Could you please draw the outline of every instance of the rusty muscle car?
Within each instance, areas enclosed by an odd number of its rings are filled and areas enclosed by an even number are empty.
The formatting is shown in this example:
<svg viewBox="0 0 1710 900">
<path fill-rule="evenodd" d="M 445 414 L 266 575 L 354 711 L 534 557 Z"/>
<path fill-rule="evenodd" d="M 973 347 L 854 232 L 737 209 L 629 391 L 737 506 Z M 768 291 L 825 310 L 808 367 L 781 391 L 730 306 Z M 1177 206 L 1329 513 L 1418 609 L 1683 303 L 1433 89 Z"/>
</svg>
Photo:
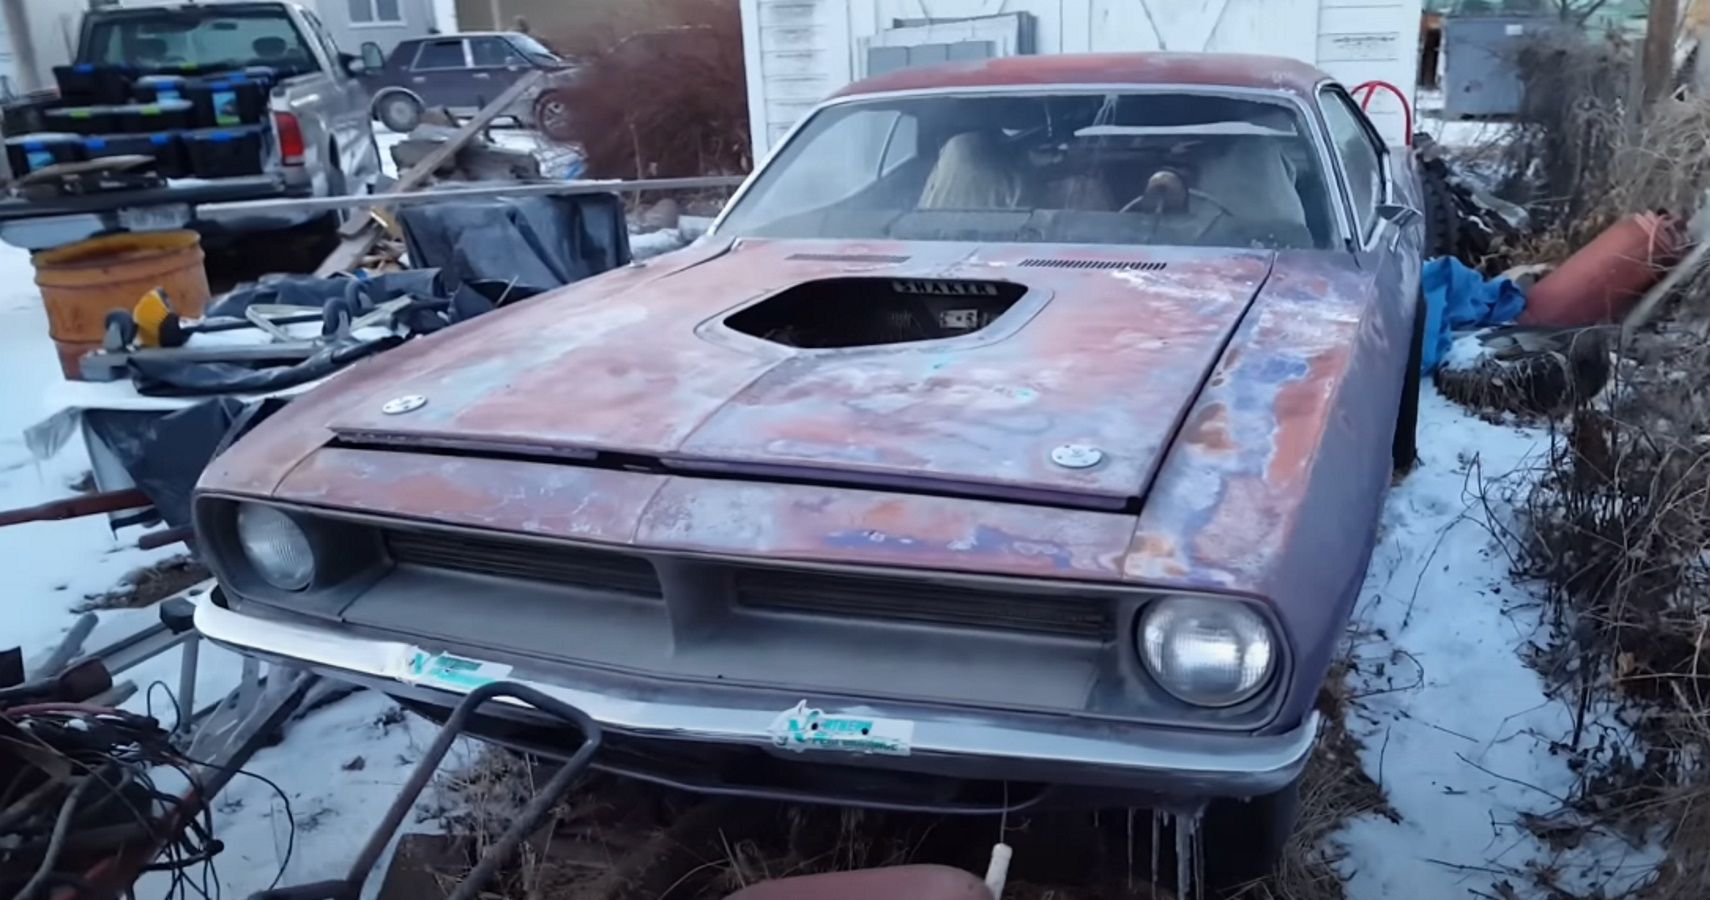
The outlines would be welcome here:
<svg viewBox="0 0 1710 900">
<path fill-rule="evenodd" d="M 1362 581 L 1386 487 L 1414 458 L 1421 232 L 1416 169 L 1405 148 L 1388 148 L 1343 88 L 1312 67 L 1283 59 L 1197 54 L 1016 57 L 893 72 L 851 85 L 803 118 L 695 246 L 546 294 L 360 363 L 263 422 L 210 464 L 196 495 L 197 538 L 221 585 L 195 623 L 215 643 L 372 686 L 431 716 L 493 679 L 521 681 L 584 709 L 606 729 L 599 767 L 692 790 L 970 814 L 1050 803 L 1160 808 L 1245 824 L 1244 849 L 1273 854 L 1291 826 L 1297 782 L 1320 727 L 1314 703 Z M 563 736 L 522 707 L 482 721 L 482 736 L 549 753 Z"/>
</svg>

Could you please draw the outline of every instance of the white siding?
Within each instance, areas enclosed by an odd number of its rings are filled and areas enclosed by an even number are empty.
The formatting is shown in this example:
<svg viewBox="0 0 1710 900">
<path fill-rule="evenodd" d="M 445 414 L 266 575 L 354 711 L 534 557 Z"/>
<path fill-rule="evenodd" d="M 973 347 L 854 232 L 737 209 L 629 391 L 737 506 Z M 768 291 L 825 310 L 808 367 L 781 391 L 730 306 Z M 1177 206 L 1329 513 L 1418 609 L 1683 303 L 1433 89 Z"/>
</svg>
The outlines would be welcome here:
<svg viewBox="0 0 1710 900">
<path fill-rule="evenodd" d="M 861 42 L 900 21 L 938 20 L 1026 13 L 1033 17 L 1035 54 L 1158 50 L 1256 53 L 1295 57 L 1316 64 L 1351 88 L 1367 79 L 1389 81 L 1411 99 L 1415 86 L 1421 0 L 742 0 L 751 129 L 757 155 L 763 155 L 813 104 L 864 74 L 865 58 L 858 50 Z M 1375 123 L 1394 144 L 1403 138 L 1401 107 L 1390 97 L 1379 93 L 1369 109 Z"/>
<path fill-rule="evenodd" d="M 1383 80 L 1398 87 L 1412 104 L 1416 88 L 1421 7 L 1420 0 L 1321 0 L 1315 63 L 1350 89 L 1367 80 Z M 1404 133 L 1404 113 L 1397 99 L 1381 90 L 1373 95 L 1366 112 L 1392 145 L 1400 143 Z"/>
<path fill-rule="evenodd" d="M 432 0 L 398 0 L 401 22 L 352 22 L 348 0 L 320 0 L 303 4 L 316 11 L 341 52 L 360 55 L 362 45 L 370 41 L 376 44 L 387 54 L 401 41 L 426 35 L 436 22 L 436 10 Z"/>
</svg>

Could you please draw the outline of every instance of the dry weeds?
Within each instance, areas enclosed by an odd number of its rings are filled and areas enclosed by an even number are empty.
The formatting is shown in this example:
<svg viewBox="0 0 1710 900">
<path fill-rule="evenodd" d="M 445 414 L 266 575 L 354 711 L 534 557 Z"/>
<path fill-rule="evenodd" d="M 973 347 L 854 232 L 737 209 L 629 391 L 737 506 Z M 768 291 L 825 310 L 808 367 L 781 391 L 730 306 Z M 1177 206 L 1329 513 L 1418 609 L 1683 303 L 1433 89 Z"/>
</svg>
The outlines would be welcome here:
<svg viewBox="0 0 1710 900">
<path fill-rule="evenodd" d="M 80 613 L 109 609 L 128 609 L 148 606 L 211 577 L 209 570 L 189 555 L 177 555 L 128 573 L 117 588 L 101 593 L 86 595 L 83 601 L 73 606 L 73 612 Z"/>
<path fill-rule="evenodd" d="M 762 880 L 872 867 L 935 862 L 981 873 L 999 834 L 1017 850 L 1006 900 L 1101 900 L 1118 898 L 1172 900 L 1174 893 L 1156 886 L 1147 868 L 1149 814 L 1141 812 L 1130 823 L 1120 810 L 1096 814 L 1011 815 L 1004 823 L 993 817 L 944 817 L 701 797 L 611 776 L 594 775 L 584 781 L 486 894 L 528 900 L 712 900 Z M 1319 701 L 1327 727 L 1303 779 L 1299 824 L 1277 874 L 1233 893 L 1243 900 L 1344 900 L 1335 833 L 1352 817 L 1373 813 L 1395 818 L 1378 785 L 1361 769 L 1358 743 L 1343 726 L 1349 698 L 1344 665 L 1334 668 Z M 461 878 L 549 775 L 515 754 L 490 747 L 464 769 L 440 780 L 438 817 L 460 844 L 468 865 L 439 875 L 446 888 Z M 1173 884 L 1173 871 L 1155 880 Z"/>
</svg>

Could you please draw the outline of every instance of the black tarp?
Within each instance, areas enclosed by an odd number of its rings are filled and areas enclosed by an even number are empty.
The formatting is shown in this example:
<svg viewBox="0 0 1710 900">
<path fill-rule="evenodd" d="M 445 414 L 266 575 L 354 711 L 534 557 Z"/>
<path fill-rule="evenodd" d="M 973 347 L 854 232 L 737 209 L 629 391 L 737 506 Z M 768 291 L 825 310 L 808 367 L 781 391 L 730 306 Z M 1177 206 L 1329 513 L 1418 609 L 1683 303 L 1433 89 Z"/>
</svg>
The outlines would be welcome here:
<svg viewBox="0 0 1710 900">
<path fill-rule="evenodd" d="M 599 193 L 557 196 L 540 195 L 504 198 L 457 200 L 403 207 L 398 213 L 412 267 L 440 269 L 448 289 L 469 281 L 500 281 L 539 291 L 548 290 L 627 264 L 631 259 L 624 205 L 615 193 Z"/>
</svg>

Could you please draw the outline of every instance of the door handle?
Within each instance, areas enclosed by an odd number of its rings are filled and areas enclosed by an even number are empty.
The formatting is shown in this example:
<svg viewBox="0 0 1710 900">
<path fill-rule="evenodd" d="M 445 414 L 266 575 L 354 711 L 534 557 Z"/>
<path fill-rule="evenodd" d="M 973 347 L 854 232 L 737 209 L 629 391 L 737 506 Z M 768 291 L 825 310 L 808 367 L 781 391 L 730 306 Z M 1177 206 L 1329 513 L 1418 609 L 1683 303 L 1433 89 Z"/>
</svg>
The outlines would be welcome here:
<svg viewBox="0 0 1710 900">
<path fill-rule="evenodd" d="M 418 75 L 412 77 L 411 80 L 414 83 L 425 83 L 425 76 Z"/>
<path fill-rule="evenodd" d="M 491 74 L 484 72 L 478 72 L 473 74 L 473 78 L 480 79 L 491 79 Z"/>
</svg>

